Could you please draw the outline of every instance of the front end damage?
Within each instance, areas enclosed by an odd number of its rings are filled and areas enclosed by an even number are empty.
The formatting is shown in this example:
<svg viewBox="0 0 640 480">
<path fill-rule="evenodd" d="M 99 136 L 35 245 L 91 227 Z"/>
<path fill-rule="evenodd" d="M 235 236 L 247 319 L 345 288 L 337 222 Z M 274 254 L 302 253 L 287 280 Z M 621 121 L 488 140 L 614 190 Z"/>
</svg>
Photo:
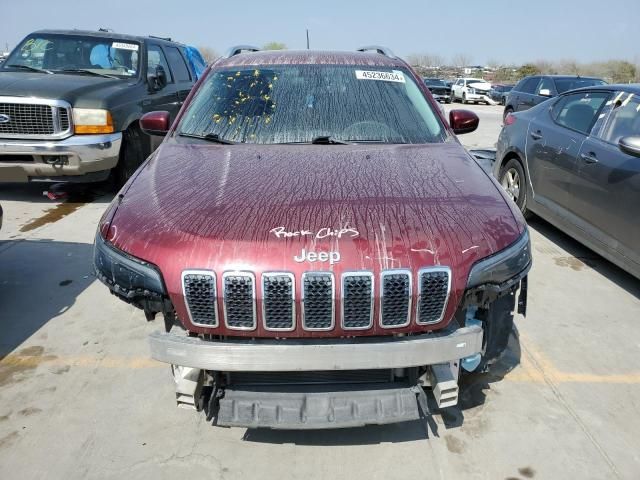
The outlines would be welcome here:
<svg viewBox="0 0 640 480">
<path fill-rule="evenodd" d="M 98 235 L 94 258 L 97 276 L 120 298 L 144 310 L 148 321 L 161 312 L 165 320 L 165 332 L 154 332 L 150 338 L 152 358 L 172 365 L 178 405 L 202 411 L 217 425 L 285 429 L 336 428 L 410 421 L 429 414 L 426 392 L 432 394 L 439 409 L 454 406 L 458 401 L 458 378 L 466 372 L 485 371 L 505 352 L 515 313 L 526 314 L 527 275 L 531 265 L 529 237 L 527 231 L 509 247 L 474 264 L 468 276 L 467 286 L 450 323 L 444 328 L 428 332 L 377 336 L 282 338 L 235 337 L 188 332 L 177 317 L 159 272 L 152 265 L 119 251 Z"/>
</svg>

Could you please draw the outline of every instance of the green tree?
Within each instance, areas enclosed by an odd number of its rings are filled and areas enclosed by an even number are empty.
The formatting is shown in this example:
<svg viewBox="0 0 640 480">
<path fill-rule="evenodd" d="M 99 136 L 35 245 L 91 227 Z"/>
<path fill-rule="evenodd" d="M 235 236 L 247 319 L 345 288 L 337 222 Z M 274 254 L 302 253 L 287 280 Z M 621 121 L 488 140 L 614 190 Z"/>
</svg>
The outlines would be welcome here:
<svg viewBox="0 0 640 480">
<path fill-rule="evenodd" d="M 267 43 L 263 46 L 264 51 L 265 50 L 286 50 L 287 48 L 286 44 L 285 44 L 281 42 L 273 41 L 272 41 Z"/>
<path fill-rule="evenodd" d="M 536 65 L 530 64 L 526 64 L 518 68 L 517 72 L 518 78 L 522 78 L 527 76 L 540 74 L 540 70 L 539 69 Z"/>
<path fill-rule="evenodd" d="M 614 83 L 628 83 L 633 82 L 636 76 L 636 67 L 629 62 L 625 61 L 610 61 L 607 66 L 608 68 L 608 75 Z"/>
</svg>

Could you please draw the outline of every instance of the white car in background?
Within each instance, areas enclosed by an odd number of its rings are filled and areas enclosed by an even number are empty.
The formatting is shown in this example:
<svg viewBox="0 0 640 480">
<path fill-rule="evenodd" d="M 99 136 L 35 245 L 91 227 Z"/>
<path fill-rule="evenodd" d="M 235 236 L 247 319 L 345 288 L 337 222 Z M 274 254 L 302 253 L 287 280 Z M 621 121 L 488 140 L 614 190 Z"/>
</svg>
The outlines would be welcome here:
<svg viewBox="0 0 640 480">
<path fill-rule="evenodd" d="M 487 104 L 497 104 L 489 96 L 489 91 L 491 88 L 491 84 L 482 79 L 474 78 L 458 78 L 452 86 L 452 102 L 460 101 L 464 104 L 470 102 L 478 103 L 479 102 L 483 102 Z"/>
</svg>

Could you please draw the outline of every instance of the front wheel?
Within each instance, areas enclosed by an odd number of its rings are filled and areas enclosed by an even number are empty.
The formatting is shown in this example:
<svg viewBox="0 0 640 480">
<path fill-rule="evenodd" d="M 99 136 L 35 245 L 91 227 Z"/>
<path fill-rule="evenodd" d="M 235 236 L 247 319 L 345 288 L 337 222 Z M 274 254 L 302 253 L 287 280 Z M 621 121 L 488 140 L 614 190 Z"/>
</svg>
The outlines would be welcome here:
<svg viewBox="0 0 640 480">
<path fill-rule="evenodd" d="M 117 165 L 114 170 L 114 178 L 117 188 L 121 188 L 131 177 L 144 160 L 145 156 L 143 141 L 143 134 L 136 128 L 131 128 L 123 133 L 123 143 L 119 160 Z"/>
<path fill-rule="evenodd" d="M 500 177 L 500 183 L 508 195 L 524 215 L 528 217 L 527 202 L 527 196 L 524 170 L 520 161 L 514 158 L 508 161 L 501 170 Z"/>
<path fill-rule="evenodd" d="M 462 98 L 462 103 L 463 105 L 467 103 L 466 93 L 464 92 L 463 91 Z"/>
</svg>

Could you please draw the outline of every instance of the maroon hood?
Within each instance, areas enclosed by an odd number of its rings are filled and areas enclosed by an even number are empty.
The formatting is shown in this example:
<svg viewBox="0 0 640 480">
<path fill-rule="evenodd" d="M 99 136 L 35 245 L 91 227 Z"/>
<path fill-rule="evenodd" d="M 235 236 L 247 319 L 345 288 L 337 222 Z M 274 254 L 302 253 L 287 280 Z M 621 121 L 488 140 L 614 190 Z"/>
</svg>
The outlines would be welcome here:
<svg viewBox="0 0 640 480">
<path fill-rule="evenodd" d="M 378 276 L 381 269 L 401 268 L 414 270 L 433 265 L 446 265 L 452 268 L 452 295 L 444 321 L 449 322 L 464 288 L 470 267 L 477 260 L 504 248 L 517 239 L 523 228 L 496 185 L 457 143 L 422 145 L 239 145 L 183 144 L 168 138 L 144 168 L 127 191 L 112 220 L 108 238 L 116 247 L 159 266 L 180 318 L 189 324 L 181 294 L 180 275 L 184 269 L 210 269 L 219 274 L 227 270 L 251 270 L 258 276 L 264 271 L 290 271 L 298 277 L 304 271 L 333 270 L 337 277 L 344 271 L 367 270 Z M 294 262 L 303 249 L 308 252 L 332 252 L 340 261 Z M 312 335 L 299 329 L 290 336 Z M 192 331 L 205 331 L 190 325 Z M 257 332 L 269 336 L 275 332 Z M 396 331 L 410 331 L 411 326 Z"/>
</svg>

